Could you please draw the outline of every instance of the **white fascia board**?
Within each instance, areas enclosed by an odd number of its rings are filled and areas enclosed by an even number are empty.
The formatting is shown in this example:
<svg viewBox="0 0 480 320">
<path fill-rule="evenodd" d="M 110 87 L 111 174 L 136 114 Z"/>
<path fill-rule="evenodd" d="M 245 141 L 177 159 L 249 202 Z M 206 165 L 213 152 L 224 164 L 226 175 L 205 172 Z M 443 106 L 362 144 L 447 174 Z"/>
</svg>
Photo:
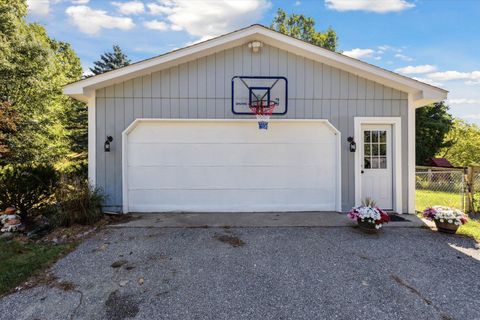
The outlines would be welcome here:
<svg viewBox="0 0 480 320">
<path fill-rule="evenodd" d="M 234 47 L 255 40 L 261 41 L 265 43 L 346 71 L 365 78 L 408 93 L 427 92 L 432 102 L 444 100 L 448 92 L 444 90 L 389 71 L 361 61 L 308 43 L 280 33 L 259 25 L 254 25 L 244 29 L 175 51 L 122 68 L 76 82 L 64 87 L 64 93 L 82 101 L 82 95 L 86 95 L 85 90 L 100 88 L 146 74 L 157 71 L 219 51 Z"/>
</svg>

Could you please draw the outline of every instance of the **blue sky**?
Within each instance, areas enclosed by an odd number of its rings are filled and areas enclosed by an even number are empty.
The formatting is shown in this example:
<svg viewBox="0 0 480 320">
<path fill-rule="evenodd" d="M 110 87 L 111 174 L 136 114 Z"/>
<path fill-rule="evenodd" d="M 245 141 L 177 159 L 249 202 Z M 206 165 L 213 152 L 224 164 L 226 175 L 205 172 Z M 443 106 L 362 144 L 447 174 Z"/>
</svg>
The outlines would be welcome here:
<svg viewBox="0 0 480 320">
<path fill-rule="evenodd" d="M 104 52 L 111 50 L 112 44 L 118 44 L 134 62 L 147 58 L 254 23 L 269 25 L 277 9 L 281 8 L 290 13 L 303 13 L 316 19 L 317 29 L 323 30 L 331 26 L 338 32 L 340 48 L 346 54 L 368 62 L 450 90 L 449 99 L 452 115 L 480 125 L 480 1 L 472 0 L 288 0 L 281 1 L 271 0 L 74 0 L 27 0 L 29 7 L 29 21 L 39 22 L 47 28 L 49 35 L 57 39 L 71 43 L 80 57 L 85 70 Z"/>
</svg>

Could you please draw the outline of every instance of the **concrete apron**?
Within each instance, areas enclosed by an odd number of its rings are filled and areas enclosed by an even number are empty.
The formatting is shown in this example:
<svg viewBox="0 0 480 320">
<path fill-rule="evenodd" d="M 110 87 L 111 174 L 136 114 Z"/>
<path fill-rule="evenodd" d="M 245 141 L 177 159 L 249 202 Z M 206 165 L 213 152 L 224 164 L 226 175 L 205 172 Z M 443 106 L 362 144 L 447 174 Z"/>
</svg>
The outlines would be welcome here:
<svg viewBox="0 0 480 320">
<path fill-rule="evenodd" d="M 333 212 L 269 212 L 267 213 L 140 213 L 132 214 L 134 219 L 126 223 L 111 225 L 114 228 L 160 228 L 225 227 L 348 227 L 357 226 L 356 222 L 349 219 L 346 214 Z M 395 227 L 413 227 L 417 228 L 425 226 L 424 222 L 414 215 L 405 214 L 401 216 L 409 221 L 388 222 L 384 227 L 390 228 Z"/>
</svg>

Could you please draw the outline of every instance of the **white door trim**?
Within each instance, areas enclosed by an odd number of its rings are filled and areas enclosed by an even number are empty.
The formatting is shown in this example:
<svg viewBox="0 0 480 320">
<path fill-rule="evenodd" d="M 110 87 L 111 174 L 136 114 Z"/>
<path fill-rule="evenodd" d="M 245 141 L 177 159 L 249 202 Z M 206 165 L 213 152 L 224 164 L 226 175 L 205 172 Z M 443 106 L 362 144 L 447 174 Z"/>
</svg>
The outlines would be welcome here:
<svg viewBox="0 0 480 320">
<path fill-rule="evenodd" d="M 362 138 L 361 129 L 362 125 L 376 124 L 381 125 L 392 125 L 393 163 L 393 195 L 394 197 L 393 202 L 394 210 L 399 213 L 403 213 L 402 202 L 402 174 L 401 151 L 401 117 L 354 117 L 354 136 L 358 144 L 357 152 L 355 154 L 355 159 L 354 164 L 355 168 L 354 172 L 355 176 L 355 205 L 360 205 L 362 200 L 361 161 L 361 153 L 359 149 L 361 145 L 360 139 Z"/>
<path fill-rule="evenodd" d="M 129 213 L 128 188 L 128 171 L 127 173 L 128 157 L 128 134 L 134 130 L 141 122 L 156 122 L 160 123 L 165 122 L 183 122 L 187 125 L 193 122 L 257 122 L 257 119 L 170 119 L 148 118 L 136 118 L 122 133 L 122 191 L 123 213 Z M 336 136 L 337 149 L 336 154 L 336 175 L 337 179 L 335 196 L 335 206 L 337 212 L 342 212 L 341 202 L 342 204 L 341 168 L 341 132 L 326 119 L 271 119 L 270 123 L 281 122 L 308 122 L 325 123 L 327 126 Z"/>
</svg>

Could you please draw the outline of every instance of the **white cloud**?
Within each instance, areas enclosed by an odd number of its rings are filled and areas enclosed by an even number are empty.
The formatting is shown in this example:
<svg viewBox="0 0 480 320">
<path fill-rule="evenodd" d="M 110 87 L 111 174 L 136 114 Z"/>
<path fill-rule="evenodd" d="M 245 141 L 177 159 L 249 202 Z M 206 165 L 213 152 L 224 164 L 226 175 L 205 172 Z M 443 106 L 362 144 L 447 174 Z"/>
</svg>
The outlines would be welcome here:
<svg viewBox="0 0 480 320">
<path fill-rule="evenodd" d="M 48 0 L 27 0 L 28 9 L 31 14 L 41 16 L 45 16 L 49 14 L 50 12 L 50 1 Z"/>
<path fill-rule="evenodd" d="M 132 19 L 127 17 L 117 17 L 108 15 L 106 11 L 100 10 L 94 10 L 87 6 L 71 6 L 66 9 L 66 13 L 69 17 L 72 24 L 76 25 L 82 32 L 92 35 L 98 34 L 102 28 L 109 29 L 115 29 L 128 30 L 134 27 L 135 25 Z"/>
<path fill-rule="evenodd" d="M 144 2 L 136 1 L 129 1 L 127 2 L 111 2 L 112 5 L 116 7 L 119 12 L 125 15 L 138 14 L 142 13 L 145 11 L 145 7 L 143 3 Z"/>
<path fill-rule="evenodd" d="M 412 3 L 405 0 L 325 0 L 325 4 L 328 9 L 339 11 L 366 11 L 378 13 L 397 12 L 405 10 L 416 6 Z"/>
<path fill-rule="evenodd" d="M 169 27 L 165 22 L 156 20 L 153 20 L 149 21 L 145 21 L 143 24 L 146 28 L 154 30 L 164 31 L 168 29 Z"/>
<path fill-rule="evenodd" d="M 355 49 L 344 51 L 343 54 L 353 58 L 358 59 L 369 57 L 371 57 L 374 52 L 375 51 L 371 49 L 367 49 L 355 48 Z"/>
<path fill-rule="evenodd" d="M 441 86 L 444 84 L 435 81 L 431 79 L 427 78 L 416 77 L 412 77 L 412 79 L 428 84 L 432 85 L 433 86 Z"/>
<path fill-rule="evenodd" d="M 405 74 L 422 74 L 434 72 L 437 70 L 437 67 L 433 65 L 430 65 L 426 64 L 428 65 L 408 66 L 396 69 L 395 72 Z"/>
<path fill-rule="evenodd" d="M 72 3 L 77 5 L 81 5 L 88 4 L 90 0 L 71 0 Z"/>
<path fill-rule="evenodd" d="M 154 15 L 167 14 L 171 13 L 172 11 L 172 9 L 163 5 L 158 4 L 154 3 L 148 3 L 147 6 L 149 10 L 149 13 Z"/>
<path fill-rule="evenodd" d="M 480 79 L 478 80 L 471 81 L 473 80 L 468 80 L 464 83 L 467 85 L 480 85 Z"/>
<path fill-rule="evenodd" d="M 472 114 L 468 115 L 460 116 L 461 118 L 471 120 L 480 120 L 480 114 Z"/>
<path fill-rule="evenodd" d="M 443 81 L 462 80 L 469 80 L 470 84 L 473 84 L 480 81 L 480 71 L 467 72 L 451 71 L 447 71 L 443 72 L 436 72 L 428 74 L 427 77 L 433 80 Z"/>
<path fill-rule="evenodd" d="M 241 1 L 235 0 L 203 1 L 181 0 L 161 0 L 157 3 L 151 3 L 147 4 L 150 14 L 162 15 L 162 20 L 169 24 L 172 30 L 184 30 L 195 37 L 204 38 L 209 38 L 217 36 L 259 21 L 265 12 L 271 5 L 270 1 L 266 0 L 243 0 Z"/>
<path fill-rule="evenodd" d="M 298 1 L 295 1 L 294 5 L 297 6 L 301 5 L 301 1 L 297 0 Z"/>
<path fill-rule="evenodd" d="M 395 54 L 395 57 L 400 59 L 404 61 L 413 61 L 414 59 L 406 55 L 400 53 L 396 53 L 398 54 Z"/>
<path fill-rule="evenodd" d="M 480 105 L 480 99 L 474 99 L 461 98 L 457 99 L 449 99 L 448 102 L 449 104 L 456 105 L 472 104 L 476 104 Z"/>
</svg>

